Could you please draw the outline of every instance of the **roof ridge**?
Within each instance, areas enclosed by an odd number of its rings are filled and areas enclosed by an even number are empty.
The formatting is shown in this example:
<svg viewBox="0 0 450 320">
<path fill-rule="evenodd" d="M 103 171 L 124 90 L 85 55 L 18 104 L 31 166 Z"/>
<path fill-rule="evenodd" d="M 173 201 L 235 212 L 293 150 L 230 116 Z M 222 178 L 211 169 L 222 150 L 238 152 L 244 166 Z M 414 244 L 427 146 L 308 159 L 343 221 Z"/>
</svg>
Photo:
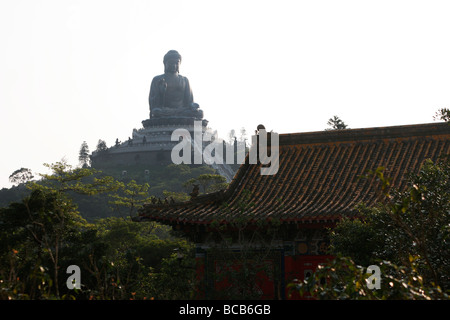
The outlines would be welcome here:
<svg viewBox="0 0 450 320">
<path fill-rule="evenodd" d="M 445 122 L 440 122 L 436 123 L 431 123 L 377 127 L 361 128 L 337 130 L 329 130 L 305 132 L 281 134 L 279 136 L 279 141 L 280 145 L 290 145 L 324 143 L 325 142 L 332 143 L 345 142 L 368 141 L 383 139 L 405 139 L 420 136 L 430 136 L 450 134 L 450 124 Z"/>
</svg>

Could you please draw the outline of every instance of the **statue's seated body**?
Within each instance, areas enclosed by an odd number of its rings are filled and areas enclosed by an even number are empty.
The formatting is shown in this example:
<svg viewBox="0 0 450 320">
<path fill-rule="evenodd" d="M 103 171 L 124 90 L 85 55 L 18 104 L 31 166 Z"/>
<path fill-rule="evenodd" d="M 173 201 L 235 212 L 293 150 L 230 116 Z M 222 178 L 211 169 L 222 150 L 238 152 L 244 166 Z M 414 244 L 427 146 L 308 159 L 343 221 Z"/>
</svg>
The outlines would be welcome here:
<svg viewBox="0 0 450 320">
<path fill-rule="evenodd" d="M 150 115 L 150 119 L 161 118 L 193 118 L 200 121 L 203 117 L 203 112 L 193 100 L 193 94 L 188 80 L 186 77 L 179 75 L 179 66 L 181 62 L 181 57 L 177 51 L 171 50 L 164 57 L 165 74 L 154 77 L 151 84 L 149 97 Z"/>
</svg>

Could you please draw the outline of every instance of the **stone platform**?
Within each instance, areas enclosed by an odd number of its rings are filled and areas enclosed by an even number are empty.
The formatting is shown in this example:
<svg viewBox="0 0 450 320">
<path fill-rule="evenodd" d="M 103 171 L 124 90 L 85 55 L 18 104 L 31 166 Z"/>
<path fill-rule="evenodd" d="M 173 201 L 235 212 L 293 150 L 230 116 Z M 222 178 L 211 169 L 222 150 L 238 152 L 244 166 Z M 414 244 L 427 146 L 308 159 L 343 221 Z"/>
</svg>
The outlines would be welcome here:
<svg viewBox="0 0 450 320">
<path fill-rule="evenodd" d="M 171 141 L 171 137 L 174 130 L 179 129 L 184 129 L 189 130 L 193 139 L 194 125 L 195 118 L 158 118 L 154 119 L 147 119 L 142 121 L 143 128 L 133 130 L 132 137 L 128 140 L 117 144 L 104 151 L 98 152 L 94 151 L 91 156 L 93 168 L 102 164 L 115 165 L 154 164 L 171 164 L 171 152 L 174 146 L 178 144 L 178 141 Z M 202 133 L 211 130 L 207 127 L 208 121 L 202 118 Z"/>
</svg>

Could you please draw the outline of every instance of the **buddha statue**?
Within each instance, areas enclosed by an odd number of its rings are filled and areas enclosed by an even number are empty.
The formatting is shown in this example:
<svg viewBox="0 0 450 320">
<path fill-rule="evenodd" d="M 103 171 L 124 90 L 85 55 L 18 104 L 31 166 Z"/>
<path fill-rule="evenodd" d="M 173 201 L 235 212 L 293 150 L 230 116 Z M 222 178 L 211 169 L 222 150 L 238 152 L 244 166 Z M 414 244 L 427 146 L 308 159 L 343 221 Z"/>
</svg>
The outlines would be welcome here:
<svg viewBox="0 0 450 320">
<path fill-rule="evenodd" d="M 164 57 L 163 61 L 164 65 L 164 74 L 160 75 L 154 77 L 151 84 L 149 97 L 150 115 L 150 119 L 161 118 L 192 118 L 200 121 L 203 117 L 203 111 L 199 109 L 199 105 L 193 101 L 193 93 L 187 78 L 179 74 L 179 68 L 182 59 L 180 54 L 174 50 L 170 50 Z"/>
</svg>

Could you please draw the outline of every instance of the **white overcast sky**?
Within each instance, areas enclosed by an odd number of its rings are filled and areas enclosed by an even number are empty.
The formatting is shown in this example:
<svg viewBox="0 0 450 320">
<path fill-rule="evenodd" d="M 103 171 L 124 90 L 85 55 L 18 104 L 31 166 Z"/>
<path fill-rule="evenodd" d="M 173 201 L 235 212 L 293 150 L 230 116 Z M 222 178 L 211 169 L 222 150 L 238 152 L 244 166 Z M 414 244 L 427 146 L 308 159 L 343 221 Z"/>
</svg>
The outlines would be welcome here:
<svg viewBox="0 0 450 320">
<path fill-rule="evenodd" d="M 170 49 L 178 50 L 183 58 L 179 73 L 189 78 L 194 92 L 194 99 L 202 108 L 211 128 L 218 130 L 219 136 L 225 137 L 230 130 L 245 127 L 250 135 L 259 123 L 278 133 L 317 131 L 327 128 L 327 120 L 335 114 L 352 128 L 372 127 L 433 122 L 433 116 L 439 108 L 450 107 L 450 1 L 383 1 L 328 1 L 274 0 L 268 1 L 158 0 L 84 1 L 0 0 L 0 140 L 1 146 L 0 187 L 9 187 L 8 177 L 13 171 L 22 167 L 30 168 L 34 173 L 45 172 L 42 163 L 54 163 L 65 157 L 72 165 L 77 165 L 79 148 L 84 140 L 94 150 L 99 139 L 105 140 L 108 146 L 113 145 L 116 138 L 125 141 L 149 114 L 148 97 L 150 82 L 154 76 L 163 73 L 162 56 Z"/>
</svg>

